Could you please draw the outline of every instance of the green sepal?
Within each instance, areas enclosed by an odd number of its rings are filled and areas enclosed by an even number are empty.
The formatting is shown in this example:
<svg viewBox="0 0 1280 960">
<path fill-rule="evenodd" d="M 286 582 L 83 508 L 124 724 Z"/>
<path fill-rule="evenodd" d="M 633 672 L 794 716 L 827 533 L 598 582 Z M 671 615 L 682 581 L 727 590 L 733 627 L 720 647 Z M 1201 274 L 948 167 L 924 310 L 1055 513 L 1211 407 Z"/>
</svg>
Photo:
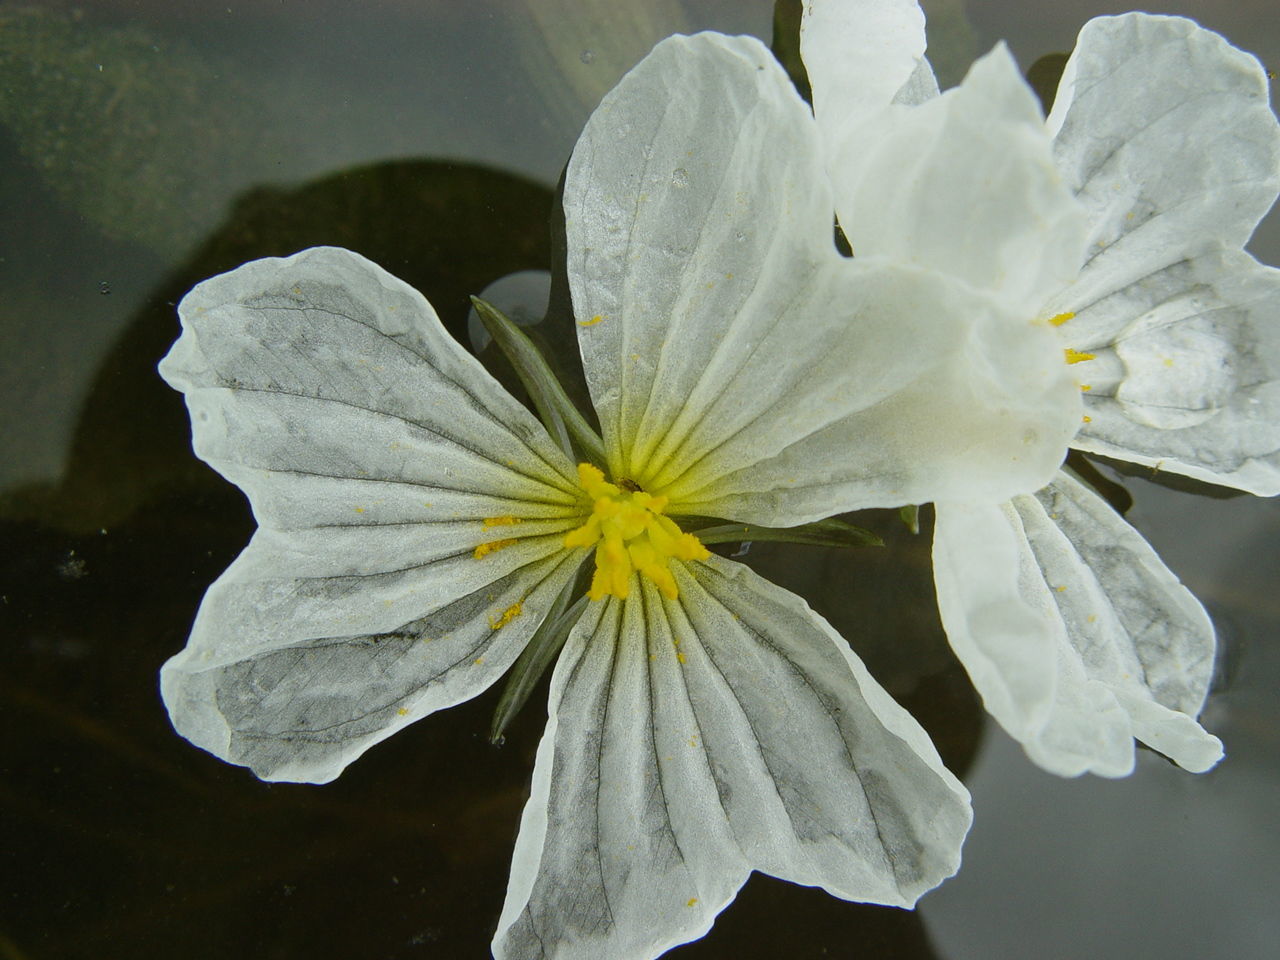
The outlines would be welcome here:
<svg viewBox="0 0 1280 960">
<path fill-rule="evenodd" d="M 696 535 L 704 545 L 751 541 L 774 541 L 833 547 L 852 547 L 883 546 L 883 540 L 873 532 L 836 518 L 831 518 L 793 527 L 777 528 L 746 524 L 733 524 L 717 522 L 710 526 L 699 527 L 680 518 L 681 528 Z"/>
<path fill-rule="evenodd" d="M 602 440 L 574 405 L 547 362 L 527 335 L 497 308 L 478 297 L 472 296 L 471 300 L 483 325 L 511 364 L 534 404 L 537 414 L 552 436 L 568 456 L 574 459 L 584 458 L 602 467 L 606 462 Z"/>
<path fill-rule="evenodd" d="M 588 601 L 584 594 L 571 604 L 570 599 L 577 591 L 578 585 L 576 577 L 559 594 L 547 616 L 540 625 L 508 673 L 503 691 L 495 709 L 491 725 L 490 742 L 497 745 L 502 743 L 504 730 L 522 708 L 548 666 L 555 658 L 564 644 L 570 631 L 582 614 Z"/>
<path fill-rule="evenodd" d="M 903 505 L 899 510 L 899 516 L 902 522 L 912 534 L 919 534 L 920 530 L 919 517 L 919 506 L 915 504 Z"/>
</svg>

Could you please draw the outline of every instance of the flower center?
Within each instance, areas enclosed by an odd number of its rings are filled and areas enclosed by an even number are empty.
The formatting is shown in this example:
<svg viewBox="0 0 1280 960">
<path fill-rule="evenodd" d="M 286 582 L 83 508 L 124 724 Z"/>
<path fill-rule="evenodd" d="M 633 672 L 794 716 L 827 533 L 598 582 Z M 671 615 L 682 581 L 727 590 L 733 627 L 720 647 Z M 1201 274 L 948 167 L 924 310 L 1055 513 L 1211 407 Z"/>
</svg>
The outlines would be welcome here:
<svg viewBox="0 0 1280 960">
<path fill-rule="evenodd" d="M 664 496 L 652 496 L 624 478 L 616 484 L 605 481 L 602 471 L 592 465 L 583 463 L 578 466 L 579 479 L 587 495 L 593 502 L 592 512 L 585 524 L 565 535 L 564 546 L 568 548 L 596 546 L 595 571 L 588 595 L 594 601 L 609 595 L 624 599 L 629 595 L 632 571 L 649 578 L 665 596 L 674 599 L 678 591 L 669 567 L 670 560 L 705 560 L 710 554 L 696 536 L 681 531 L 674 521 L 662 514 L 669 500 Z"/>
</svg>

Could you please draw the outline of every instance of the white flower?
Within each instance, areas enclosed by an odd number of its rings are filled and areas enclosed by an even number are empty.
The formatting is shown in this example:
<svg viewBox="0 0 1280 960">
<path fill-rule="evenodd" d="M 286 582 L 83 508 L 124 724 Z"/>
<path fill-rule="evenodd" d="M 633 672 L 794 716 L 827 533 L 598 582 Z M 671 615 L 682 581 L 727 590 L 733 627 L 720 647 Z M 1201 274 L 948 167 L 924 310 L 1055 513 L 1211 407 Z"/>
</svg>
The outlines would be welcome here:
<svg viewBox="0 0 1280 960">
<path fill-rule="evenodd" d="M 575 466 L 544 428 L 444 333 L 431 307 L 417 292 L 354 253 L 324 248 L 250 264 L 200 284 L 180 304 L 184 332 L 160 370 L 188 399 L 197 453 L 247 493 L 260 527 L 249 546 L 205 595 L 187 648 L 164 667 L 161 689 L 177 730 L 198 745 L 269 780 L 329 781 L 369 746 L 430 713 L 479 694 L 508 668 L 595 549 L 591 599 L 562 650 L 494 950 L 496 957 L 649 957 L 704 933 L 754 869 L 857 900 L 907 906 L 955 870 L 970 817 L 966 790 L 943 768 L 924 731 L 878 686 L 841 638 L 798 598 L 705 549 L 677 525 L 691 513 L 773 525 L 797 524 L 855 508 L 945 497 L 993 503 L 1052 476 L 1079 413 L 1078 393 L 1059 360 L 1054 331 L 1024 315 L 1022 292 L 989 293 L 950 274 L 893 257 L 841 258 L 832 241 L 833 206 L 814 119 L 768 51 L 755 40 L 707 35 L 665 41 L 599 106 L 572 157 L 565 188 L 569 273 L 585 370 L 604 436 L 604 463 Z M 1001 159 L 1020 186 L 988 234 L 1021 254 L 1008 268 L 1010 290 L 1065 271 L 1083 241 L 1082 219 L 1051 168 L 1047 138 L 1021 101 L 1010 120 L 1003 97 L 1026 98 L 1007 60 L 939 109 L 937 122 L 960 124 L 948 170 Z M 970 150 L 967 128 L 987 129 L 986 145 Z"/>
<path fill-rule="evenodd" d="M 1047 126 L 1061 176 L 1089 213 L 1089 247 L 1078 274 L 1052 291 L 1035 312 L 1054 325 L 1084 396 L 1084 415 L 1072 447 L 1264 495 L 1280 493 L 1280 271 L 1259 264 L 1241 248 L 1280 190 L 1280 128 L 1270 108 L 1265 74 L 1254 59 L 1186 19 L 1134 14 L 1087 23 L 1064 73 Z M 939 606 L 950 639 L 990 711 L 1040 765 L 1059 774 L 1125 775 L 1133 768 L 1135 736 L 1193 772 L 1208 769 L 1221 757 L 1221 744 L 1195 722 L 1207 693 L 1214 657 L 1214 633 L 1205 612 L 1143 539 L 1092 491 L 1063 471 L 1041 490 L 996 506 L 939 498 L 934 553 Z M 914 0 L 809 0 L 801 39 L 818 121 L 826 134 L 841 223 L 857 252 L 901 248 L 890 225 L 907 211 L 952 210 L 971 201 L 907 169 L 896 180 L 876 157 L 878 140 L 910 126 L 935 91 L 924 53 L 923 16 Z M 930 262 L 963 261 L 979 246 L 989 214 L 980 198 L 950 229 L 931 236 Z"/>
</svg>

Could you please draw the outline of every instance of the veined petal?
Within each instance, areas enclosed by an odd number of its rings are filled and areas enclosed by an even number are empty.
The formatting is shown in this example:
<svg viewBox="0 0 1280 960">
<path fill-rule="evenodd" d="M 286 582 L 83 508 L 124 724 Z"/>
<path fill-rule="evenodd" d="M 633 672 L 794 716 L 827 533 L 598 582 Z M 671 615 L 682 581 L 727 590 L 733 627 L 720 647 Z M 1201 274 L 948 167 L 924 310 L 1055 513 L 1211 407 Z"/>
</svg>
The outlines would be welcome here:
<svg viewBox="0 0 1280 960">
<path fill-rule="evenodd" d="M 832 208 L 811 113 L 767 49 L 752 38 L 704 34 L 664 40 L 605 98 L 588 123 L 568 166 L 564 195 L 568 249 L 568 269 L 586 375 L 600 422 L 613 474 L 637 479 L 698 383 L 727 375 L 719 348 L 749 349 L 791 299 L 802 293 L 817 264 L 840 260 L 832 242 Z"/>
<path fill-rule="evenodd" d="M 571 635 L 552 680 L 551 719 L 538 753 L 531 798 L 525 811 L 494 951 L 496 958 L 649 958 L 704 933 L 753 869 L 824 889 L 842 898 L 907 906 L 955 870 L 970 817 L 967 792 L 942 766 L 924 731 L 877 685 L 840 637 L 798 598 L 731 562 L 715 559 L 678 568 L 679 599 L 667 600 L 647 583 L 627 600 L 594 605 Z"/>
<path fill-rule="evenodd" d="M 947 273 L 977 288 L 1003 297 L 1035 319 L 1052 293 L 1074 280 L 1084 255 L 1087 228 L 1083 209 L 1074 201 L 1054 163 L 1036 97 L 1023 80 L 1003 44 L 975 63 L 961 85 L 916 107 L 894 106 L 859 125 L 837 146 L 829 161 L 839 220 L 856 256 L 885 256 Z"/>
<path fill-rule="evenodd" d="M 1133 13 L 1091 20 L 1082 30 L 1064 72 L 1047 126 L 1054 136 L 1054 156 L 1070 187 L 1088 210 L 1091 228 L 1089 259 L 1078 281 L 1055 306 L 1054 313 L 1077 309 L 1170 265 L 1220 245 L 1233 249 L 1243 246 L 1280 191 L 1280 126 L 1269 104 L 1267 77 L 1257 60 L 1187 19 Z"/>
<path fill-rule="evenodd" d="M 940 507 L 935 542 L 936 566 L 940 610 L 948 635 L 995 718 L 1026 748 L 1028 755 L 1046 770 L 1070 777 L 1087 771 L 1106 776 L 1125 776 L 1133 767 L 1133 737 L 1143 741 L 1194 772 L 1206 771 L 1221 757 L 1221 743 L 1194 722 L 1209 687 L 1215 636 L 1203 608 L 1166 568 L 1148 544 L 1100 498 L 1064 474 L 1034 497 L 1024 496 L 982 518 L 972 508 Z M 1038 654 L 1044 676 L 1029 677 L 1027 652 L 994 647 L 1000 625 L 1011 643 L 1019 637 Z M 1016 554 L 999 561 L 988 546 L 992 541 L 1015 542 Z M 1012 711 L 1004 708 L 1007 700 L 1034 705 L 1034 710 Z"/>
<path fill-rule="evenodd" d="M 914 103 L 932 75 L 924 58 L 926 43 L 924 14 L 915 0 L 805 0 L 800 36 L 801 54 L 812 87 L 814 115 L 832 152 L 838 152 L 855 128 L 895 100 L 906 86 L 908 98 Z M 935 81 L 932 94 L 938 93 Z"/>
<path fill-rule="evenodd" d="M 353 565 L 350 573 L 325 577 L 286 573 L 301 559 L 263 530 L 206 594 L 187 647 L 161 669 L 161 691 L 175 728 L 191 742 L 227 761 L 249 766 L 261 780 L 324 783 L 333 779 L 365 750 L 415 720 L 478 695 L 507 671 L 549 609 L 559 591 L 575 573 L 584 552 L 563 550 L 558 537 L 513 546 L 501 552 L 502 563 L 456 555 L 404 570 L 365 572 Z M 384 611 L 415 607 L 420 614 L 411 621 Z"/>
<path fill-rule="evenodd" d="M 1098 360 L 1080 366 L 1081 376 L 1094 381 L 1084 400 L 1089 418 L 1072 445 L 1078 448 L 1266 496 L 1280 494 L 1280 326 L 1280 270 L 1258 264 L 1248 253 L 1217 249 L 1173 263 L 1082 309 L 1062 330 L 1078 348 L 1097 355 Z"/>
<path fill-rule="evenodd" d="M 994 502 L 1043 485 L 1054 475 L 1081 420 L 1080 392 L 1053 330 L 945 275 L 867 257 L 838 263 L 836 270 L 814 272 L 805 285 L 749 343 L 724 342 L 714 361 L 717 377 L 700 382 L 688 396 L 650 463 L 652 483 L 671 497 L 672 509 L 783 527 L 858 508 L 948 499 Z"/>
<path fill-rule="evenodd" d="M 1016 308 L 953 277 L 876 257 L 840 258 L 831 245 L 831 216 L 812 119 L 780 68 L 755 40 L 702 35 L 666 41 L 625 79 L 591 119 L 570 165 L 566 187 L 571 282 L 580 318 L 579 339 L 614 474 L 671 496 L 672 512 L 703 512 L 766 525 L 792 525 L 857 508 L 950 498 L 994 501 L 1048 483 L 1079 423 L 1080 399 L 1052 330 L 1021 304 Z"/>
<path fill-rule="evenodd" d="M 1015 503 L 1059 614 L 1091 680 L 1106 685 L 1131 717 L 1134 736 L 1196 773 L 1212 767 L 1222 755 L 1221 743 L 1194 723 L 1203 706 L 1212 676 L 1216 645 L 1213 626 L 1202 606 L 1160 559 L 1145 539 L 1099 496 L 1064 473 L 1033 497 L 1018 498 Z"/>
<path fill-rule="evenodd" d="M 952 648 L 968 672 L 989 713 L 1016 738 L 1024 742 L 1046 724 L 1052 712 L 1058 651 L 1055 637 L 1037 610 L 1023 599 L 1040 581 L 1039 568 L 1031 553 L 1019 518 L 1011 503 L 985 505 L 942 502 L 935 504 L 936 514 L 933 548 L 933 563 L 939 613 Z"/>
<path fill-rule="evenodd" d="M 160 364 L 162 377 L 188 397 L 196 453 L 243 488 L 256 508 L 258 488 L 268 489 L 281 478 L 265 476 L 266 471 L 349 479 L 355 483 L 390 480 L 422 488 L 422 500 L 432 501 L 433 488 L 549 507 L 537 516 L 560 515 L 580 499 L 575 469 L 534 418 L 445 332 L 429 303 L 418 292 L 361 256 L 338 248 L 312 248 L 288 258 L 258 260 L 196 286 L 179 305 L 184 333 Z"/>
<path fill-rule="evenodd" d="M 162 689 L 175 725 L 188 739 L 226 759 L 250 765 L 263 779 L 329 780 L 361 751 L 405 723 L 480 692 L 511 662 L 582 555 L 564 551 L 562 539 L 584 510 L 569 463 L 535 420 L 448 337 L 423 297 L 360 256 L 320 247 L 283 260 L 258 261 L 200 284 L 180 305 L 184 334 L 160 366 L 165 379 L 188 396 L 196 452 L 246 492 L 261 527 L 249 546 L 206 595 L 188 645 L 162 672 Z"/>
</svg>

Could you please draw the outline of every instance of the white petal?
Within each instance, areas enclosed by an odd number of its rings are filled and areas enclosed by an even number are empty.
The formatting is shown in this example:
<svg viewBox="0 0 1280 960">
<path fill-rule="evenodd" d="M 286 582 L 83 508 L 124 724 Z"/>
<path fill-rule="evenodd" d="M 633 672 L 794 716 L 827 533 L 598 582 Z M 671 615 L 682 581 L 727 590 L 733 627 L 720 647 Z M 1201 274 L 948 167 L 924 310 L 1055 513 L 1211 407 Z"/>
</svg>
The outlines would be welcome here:
<svg viewBox="0 0 1280 960">
<path fill-rule="evenodd" d="M 573 467 L 534 418 L 445 332 L 429 303 L 417 291 L 359 255 L 335 248 L 313 248 L 289 258 L 258 260 L 196 286 L 179 305 L 184 333 L 160 365 L 161 376 L 187 396 L 197 454 L 246 490 L 256 509 L 259 496 L 287 514 L 291 506 L 268 491 L 288 479 L 268 472 L 351 479 L 351 510 L 373 498 L 353 492 L 366 482 L 393 481 L 418 487 L 410 496 L 434 504 L 434 489 L 486 495 L 495 502 L 547 503 L 538 516 L 560 515 L 580 497 Z M 466 516 L 417 505 L 417 513 L 394 520 Z"/>
<path fill-rule="evenodd" d="M 1245 252 L 1217 250 L 1172 264 L 1087 307 L 1060 329 L 1075 347 L 1097 355 L 1097 360 L 1075 366 L 1080 376 L 1093 382 L 1085 398 L 1088 421 L 1072 445 L 1078 448 L 1266 496 L 1280 494 L 1280 326 L 1280 270 L 1260 265 Z"/>
<path fill-rule="evenodd" d="M 1068 182 L 1090 213 L 1090 258 L 1080 278 L 1059 307 L 1062 312 L 1089 303 L 1176 262 L 1219 245 L 1239 249 L 1280 192 L 1280 127 L 1268 103 L 1268 80 L 1257 60 L 1189 20 L 1133 13 L 1113 18 L 1097 18 L 1086 24 L 1064 72 L 1047 126 L 1055 136 L 1054 155 Z"/>
<path fill-rule="evenodd" d="M 1053 708 L 1057 654 L 1055 637 L 1042 621 L 1038 611 L 1022 599 L 1039 583 L 1039 568 L 1029 550 L 1020 520 L 1010 503 L 989 505 L 941 502 L 936 505 L 933 562 L 939 612 L 951 646 L 969 673 L 990 714 L 1015 737 L 1023 741 L 1046 724 Z"/>
<path fill-rule="evenodd" d="M 562 537 L 581 511 L 569 464 L 538 423 L 445 334 L 429 304 L 416 292 L 355 253 L 321 247 L 287 259 L 257 261 L 201 284 L 180 304 L 184 333 L 160 368 L 168 381 L 188 395 L 196 452 L 246 492 L 261 527 L 250 545 L 206 595 L 187 648 L 165 666 L 161 685 L 176 727 L 200 746 L 271 779 L 329 780 L 364 749 L 405 723 L 480 692 L 512 661 L 579 558 L 562 550 Z M 516 540 L 476 558 L 479 543 Z M 523 600 L 498 631 L 489 625 Z"/>
<path fill-rule="evenodd" d="M 1132 717 L 1135 737 L 1165 753 L 1185 768 L 1198 772 L 1209 768 L 1222 756 L 1221 743 L 1194 723 L 1204 703 L 1212 676 L 1215 652 L 1214 628 L 1202 606 L 1159 558 L 1151 546 L 1100 497 L 1065 473 L 1033 498 L 1018 498 L 1016 505 L 1062 620 L 1091 680 L 1106 685 Z"/>
<path fill-rule="evenodd" d="M 593 605 L 566 644 L 553 680 L 550 723 L 538 753 L 532 796 L 525 810 L 494 953 L 497 958 L 649 958 L 704 933 L 753 869 L 824 889 L 842 898 L 907 906 L 955 870 L 970 817 L 966 791 L 942 766 L 925 733 L 872 679 L 841 638 L 794 596 L 719 558 L 678 571 L 680 598 L 669 602 L 646 585 L 628 601 Z"/>
<path fill-rule="evenodd" d="M 1081 420 L 1081 395 L 1054 331 L 947 277 L 869 257 L 841 262 L 835 272 L 810 275 L 807 287 L 744 341 L 723 340 L 658 448 L 645 484 L 668 495 L 679 511 L 777 525 L 789 525 L 863 507 L 952 499 L 993 502 L 1042 485 L 1054 475 Z"/>
<path fill-rule="evenodd" d="M 579 557 L 562 550 L 558 539 L 501 551 L 506 563 L 485 565 L 469 555 L 448 557 L 404 570 L 366 572 L 354 565 L 350 574 L 324 577 L 290 574 L 298 556 L 271 543 L 262 531 L 205 596 L 186 650 L 165 663 L 160 687 L 174 727 L 191 742 L 229 762 L 249 766 L 262 780 L 322 783 L 330 781 L 365 750 L 415 720 L 480 694 L 510 666 L 576 569 Z M 378 607 L 416 607 L 420 614 L 411 620 L 383 616 Z"/>
<path fill-rule="evenodd" d="M 721 340 L 749 341 L 762 320 L 800 291 L 817 263 L 838 261 L 832 238 L 832 209 L 811 114 L 767 49 L 751 38 L 703 34 L 665 40 L 606 97 L 587 125 L 570 161 L 564 190 L 570 280 L 586 374 L 614 473 L 634 478 L 675 419 Z"/>
<path fill-rule="evenodd" d="M 1078 394 L 1051 329 L 1032 325 L 1033 316 L 951 278 L 878 258 L 843 259 L 833 249 L 831 215 L 811 116 L 769 54 L 754 40 L 704 36 L 668 40 L 627 77 L 594 114 L 570 164 L 565 190 L 571 280 L 583 356 L 614 472 L 672 499 L 673 508 L 774 524 L 798 523 L 854 508 L 951 498 L 1000 499 L 1047 483 L 1080 421 Z"/>
<path fill-rule="evenodd" d="M 831 149 L 836 152 L 857 126 L 900 97 L 906 86 L 911 103 L 919 100 L 910 93 L 928 88 L 921 66 L 931 80 L 932 76 L 924 57 L 926 43 L 924 14 L 915 0 L 806 0 L 800 34 L 801 52 L 812 90 L 815 116 Z M 909 86 L 913 81 L 923 86 Z"/>
<path fill-rule="evenodd" d="M 1004 296 L 1034 320 L 1052 293 L 1074 280 L 1084 254 L 1087 230 L 1083 210 L 1074 202 L 1053 162 L 1037 99 L 1021 77 L 1008 51 L 1002 45 L 974 64 L 961 86 L 915 107 L 893 107 L 858 126 L 833 155 L 830 167 L 840 222 L 856 256 L 881 255 L 947 272 L 976 288 Z"/>
<path fill-rule="evenodd" d="M 1035 497 L 1019 497 L 1001 509 L 940 505 L 935 540 L 935 567 L 941 616 L 953 646 L 993 715 L 1043 768 L 1068 777 L 1088 771 L 1105 776 L 1124 776 L 1132 770 L 1135 736 L 1195 773 L 1209 768 L 1221 757 L 1221 744 L 1194 722 L 1206 694 L 1213 663 L 1214 631 L 1201 606 L 1160 561 L 1148 544 L 1096 495 L 1064 474 Z"/>
</svg>

